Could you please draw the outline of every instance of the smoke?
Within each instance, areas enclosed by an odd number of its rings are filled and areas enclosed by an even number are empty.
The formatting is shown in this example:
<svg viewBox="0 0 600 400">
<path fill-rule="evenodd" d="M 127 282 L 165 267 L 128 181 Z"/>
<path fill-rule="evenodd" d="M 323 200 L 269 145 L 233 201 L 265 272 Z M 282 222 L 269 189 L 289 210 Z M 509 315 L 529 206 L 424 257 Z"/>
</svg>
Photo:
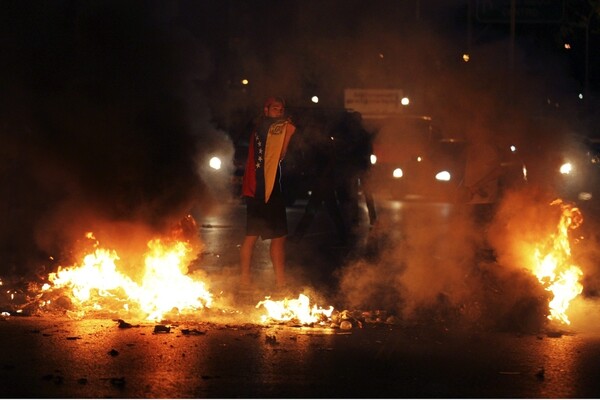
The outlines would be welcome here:
<svg viewBox="0 0 600 400">
<path fill-rule="evenodd" d="M 548 295 L 513 252 L 519 241 L 529 240 L 521 224 L 556 224 L 556 215 L 542 215 L 542 210 L 555 198 L 545 185 L 550 146 L 572 131 L 572 125 L 559 118 L 539 119 L 548 112 L 546 102 L 572 83 L 558 61 L 529 43 L 521 43 L 515 48 L 513 69 L 508 65 L 509 43 L 507 38 L 474 40 L 469 63 L 463 62 L 455 44 L 456 36 L 437 35 L 435 28 L 422 24 L 413 31 L 385 30 L 375 26 L 361 39 L 372 45 L 363 50 L 381 51 L 386 61 L 393 57 L 399 57 L 389 64 L 398 67 L 396 76 L 409 75 L 411 84 L 405 79 L 395 87 L 410 88 L 416 104 L 412 111 L 432 116 L 435 123 L 446 137 L 464 139 L 471 143 L 490 143 L 499 148 L 515 145 L 518 150 L 515 158 L 529 165 L 531 191 L 509 195 L 489 226 L 483 224 L 469 207 L 454 206 L 443 222 L 434 216 L 436 206 L 403 206 L 400 219 L 391 219 L 383 213 L 369 240 L 375 243 L 377 258 L 361 260 L 344 267 L 339 273 L 341 304 L 360 309 L 383 309 L 395 311 L 405 319 L 417 321 L 422 317 L 436 318 L 446 324 L 458 320 L 466 326 L 485 325 L 489 327 L 532 331 L 540 328 L 544 323 Z M 367 67 L 368 51 L 358 56 L 364 64 L 365 82 L 379 75 L 381 65 Z M 394 87 L 394 82 L 386 81 L 385 87 Z M 540 69 L 549 63 L 557 68 Z M 400 49 L 397 53 L 389 50 L 393 45 Z M 361 48 L 359 39 L 354 49 Z"/>
<path fill-rule="evenodd" d="M 0 236 L 2 261 L 0 271 L 23 276 L 35 271 L 52 256 L 56 259 L 87 231 L 103 230 L 111 224 L 122 229 L 97 239 L 116 243 L 118 238 L 168 232 L 195 207 L 206 210 L 215 202 L 197 164 L 205 161 L 209 151 L 219 148 L 232 155 L 232 145 L 223 133 L 210 125 L 210 112 L 202 86 L 214 68 L 207 47 L 175 22 L 179 11 L 172 2 L 12 2 L 3 2 L 2 40 L 5 50 L 0 70 L 2 87 L 1 164 L 2 193 L 0 200 L 4 215 Z"/>
</svg>

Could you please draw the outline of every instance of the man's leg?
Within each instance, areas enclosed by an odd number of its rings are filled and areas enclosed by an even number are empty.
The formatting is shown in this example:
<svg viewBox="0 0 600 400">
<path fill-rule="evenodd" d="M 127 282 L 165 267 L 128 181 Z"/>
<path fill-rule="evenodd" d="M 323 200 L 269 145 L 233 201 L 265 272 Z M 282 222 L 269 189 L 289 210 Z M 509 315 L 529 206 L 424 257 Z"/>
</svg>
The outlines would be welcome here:
<svg viewBox="0 0 600 400">
<path fill-rule="evenodd" d="M 241 268 L 241 283 L 244 285 L 251 285 L 251 263 L 254 247 L 257 240 L 258 236 L 245 236 L 245 237 L 240 250 Z"/>
<path fill-rule="evenodd" d="M 285 275 L 285 244 L 286 236 L 271 239 L 270 252 L 271 260 L 274 268 L 276 284 L 277 286 L 281 287 L 285 286 L 286 282 Z"/>
</svg>

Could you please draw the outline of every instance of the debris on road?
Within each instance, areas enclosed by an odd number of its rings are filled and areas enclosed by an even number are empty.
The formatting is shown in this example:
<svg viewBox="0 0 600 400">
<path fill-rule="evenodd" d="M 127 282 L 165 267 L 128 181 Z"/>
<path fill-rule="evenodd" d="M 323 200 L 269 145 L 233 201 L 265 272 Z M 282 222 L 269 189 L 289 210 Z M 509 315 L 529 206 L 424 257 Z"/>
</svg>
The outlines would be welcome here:
<svg viewBox="0 0 600 400">
<path fill-rule="evenodd" d="M 170 333 L 171 327 L 167 325 L 156 325 L 154 328 L 154 333 Z"/>
<path fill-rule="evenodd" d="M 277 337 L 274 335 L 272 335 L 266 334 L 265 339 L 265 343 L 272 345 L 276 345 L 278 344 Z"/>
<path fill-rule="evenodd" d="M 182 328 L 181 331 L 184 335 L 205 335 L 206 333 L 206 331 L 202 331 L 195 328 L 191 329 L 187 328 Z"/>
<path fill-rule="evenodd" d="M 126 329 L 134 327 L 134 326 L 134 325 L 133 325 L 121 319 L 118 319 L 118 327 L 121 329 Z M 135 325 L 135 326 L 135 327 L 139 327 L 141 325 Z"/>
</svg>

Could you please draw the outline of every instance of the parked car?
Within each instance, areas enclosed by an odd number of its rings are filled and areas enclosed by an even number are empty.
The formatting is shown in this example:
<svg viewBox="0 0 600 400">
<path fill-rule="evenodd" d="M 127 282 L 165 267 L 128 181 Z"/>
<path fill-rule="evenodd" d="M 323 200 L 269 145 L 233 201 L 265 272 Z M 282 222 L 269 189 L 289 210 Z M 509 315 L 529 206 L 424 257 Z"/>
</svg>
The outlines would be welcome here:
<svg viewBox="0 0 600 400">
<path fill-rule="evenodd" d="M 467 162 L 469 147 L 473 144 L 461 138 L 445 137 L 429 116 L 409 115 L 394 118 L 384 122 L 374 136 L 371 178 L 371 186 L 375 195 L 380 198 L 409 201 L 450 202 L 466 202 L 470 200 L 464 197 Z M 493 143 L 494 150 L 497 155 L 498 169 L 498 194 L 510 187 L 524 182 L 525 174 L 524 165 L 515 147 L 507 144 Z M 497 201 L 496 195 L 490 202 Z"/>
<path fill-rule="evenodd" d="M 382 121 L 378 130 L 374 132 L 372 164 L 370 175 L 370 185 L 373 192 L 378 198 L 405 200 L 426 200 L 430 201 L 441 200 L 450 201 L 454 195 L 464 172 L 464 162 L 465 142 L 460 140 L 444 139 L 439 129 L 433 125 L 431 117 L 418 115 L 404 115 Z"/>
</svg>

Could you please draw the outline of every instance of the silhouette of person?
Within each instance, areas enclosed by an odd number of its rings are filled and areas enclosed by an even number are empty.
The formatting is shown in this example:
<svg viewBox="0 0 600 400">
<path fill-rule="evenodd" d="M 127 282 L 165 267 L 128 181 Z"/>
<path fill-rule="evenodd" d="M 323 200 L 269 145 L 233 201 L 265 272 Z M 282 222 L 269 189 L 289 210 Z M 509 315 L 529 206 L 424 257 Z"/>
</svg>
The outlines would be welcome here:
<svg viewBox="0 0 600 400">
<path fill-rule="evenodd" d="M 370 226 L 374 224 L 377 218 L 374 199 L 368 183 L 368 175 L 371 164 L 370 159 L 372 152 L 372 136 L 362 127 L 362 115 L 357 112 L 346 112 L 341 121 L 334 129 L 332 133 L 335 142 L 337 163 L 336 168 L 338 198 L 343 214 L 353 230 L 359 225 L 359 192 L 363 193 L 367 208 Z"/>
<path fill-rule="evenodd" d="M 336 190 L 336 179 L 335 175 L 336 169 L 336 163 L 335 150 L 332 138 L 328 137 L 320 140 L 313 152 L 316 168 L 320 173 L 313 182 L 311 193 L 303 214 L 293 234 L 290 238 L 291 241 L 298 241 L 304 237 L 323 203 L 327 212 L 334 224 L 339 238 L 342 245 L 346 245 L 348 240 L 348 229 L 343 217 L 338 201 Z"/>
</svg>

